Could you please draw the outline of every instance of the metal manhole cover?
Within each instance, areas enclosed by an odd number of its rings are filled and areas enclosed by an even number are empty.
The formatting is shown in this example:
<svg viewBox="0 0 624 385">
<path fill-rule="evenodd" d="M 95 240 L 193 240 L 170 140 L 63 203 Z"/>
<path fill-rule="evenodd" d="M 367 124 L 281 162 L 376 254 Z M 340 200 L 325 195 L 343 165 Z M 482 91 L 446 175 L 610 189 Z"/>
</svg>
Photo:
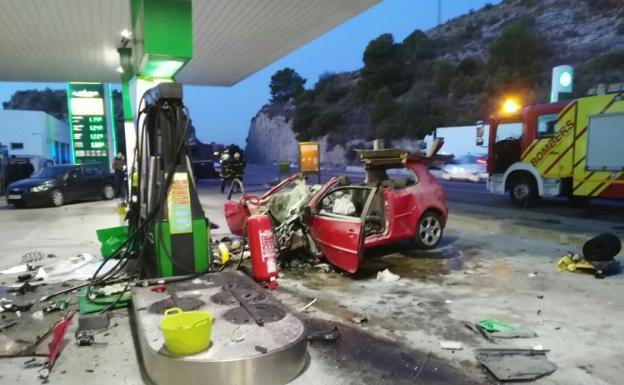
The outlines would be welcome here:
<svg viewBox="0 0 624 385">
<path fill-rule="evenodd" d="M 267 304 L 253 304 L 248 306 L 253 311 L 257 318 L 261 319 L 265 323 L 277 322 L 286 316 L 286 312 L 281 308 L 279 306 Z M 237 307 L 227 311 L 223 316 L 227 321 L 236 324 L 251 324 L 255 323 L 254 317 L 252 317 L 243 307 Z"/>
<path fill-rule="evenodd" d="M 264 301 L 267 299 L 267 295 L 265 293 L 254 290 L 246 289 L 230 289 L 235 291 L 235 293 L 239 295 L 241 299 L 248 303 L 255 303 Z M 225 305 L 232 305 L 238 303 L 237 299 L 228 291 L 221 291 L 211 297 L 211 301 L 218 304 Z"/>
</svg>

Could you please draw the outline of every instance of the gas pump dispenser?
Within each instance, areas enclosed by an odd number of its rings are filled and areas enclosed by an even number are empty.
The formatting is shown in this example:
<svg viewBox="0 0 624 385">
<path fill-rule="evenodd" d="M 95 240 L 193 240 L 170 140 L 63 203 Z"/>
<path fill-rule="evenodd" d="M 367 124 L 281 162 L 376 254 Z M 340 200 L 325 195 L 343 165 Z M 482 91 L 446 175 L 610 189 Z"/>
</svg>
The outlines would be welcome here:
<svg viewBox="0 0 624 385">
<path fill-rule="evenodd" d="M 166 277 L 208 272 L 211 265 L 210 238 L 208 222 L 198 198 L 187 137 L 190 124 L 189 114 L 182 102 L 182 85 L 175 83 L 163 83 L 147 91 L 143 96 L 137 126 L 137 144 L 135 148 L 135 163 L 132 169 L 131 180 L 132 185 L 130 209 L 128 215 L 130 233 L 143 233 L 141 258 L 137 262 L 143 271 L 142 275 L 150 277 Z"/>
</svg>

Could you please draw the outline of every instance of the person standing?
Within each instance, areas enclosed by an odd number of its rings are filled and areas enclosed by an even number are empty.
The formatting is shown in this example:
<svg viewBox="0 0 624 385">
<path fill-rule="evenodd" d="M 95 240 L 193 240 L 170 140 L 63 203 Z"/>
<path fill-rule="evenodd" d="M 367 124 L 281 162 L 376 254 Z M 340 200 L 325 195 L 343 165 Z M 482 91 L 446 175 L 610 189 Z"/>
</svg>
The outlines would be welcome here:
<svg viewBox="0 0 624 385">
<path fill-rule="evenodd" d="M 19 176 L 20 173 L 19 169 L 19 165 L 17 163 L 17 159 L 15 155 L 12 155 L 9 160 L 9 163 L 7 167 L 7 182 L 6 184 L 8 185 L 13 182 L 20 179 Z"/>
<path fill-rule="evenodd" d="M 220 159 L 221 169 L 220 173 L 221 181 L 221 193 L 224 193 L 226 188 L 230 184 L 232 177 L 233 179 L 232 161 L 229 154 L 229 151 L 226 149 L 222 154 Z"/>
<path fill-rule="evenodd" d="M 30 177 L 34 172 L 34 167 L 29 158 L 28 159 L 27 157 L 26 162 L 23 166 L 23 174 L 22 179 L 25 179 Z"/>
<path fill-rule="evenodd" d="M 112 166 L 114 173 L 114 181 L 115 187 L 114 185 L 116 196 L 119 196 L 124 182 L 124 175 L 126 167 L 126 163 L 124 155 L 120 151 L 113 161 Z"/>
</svg>

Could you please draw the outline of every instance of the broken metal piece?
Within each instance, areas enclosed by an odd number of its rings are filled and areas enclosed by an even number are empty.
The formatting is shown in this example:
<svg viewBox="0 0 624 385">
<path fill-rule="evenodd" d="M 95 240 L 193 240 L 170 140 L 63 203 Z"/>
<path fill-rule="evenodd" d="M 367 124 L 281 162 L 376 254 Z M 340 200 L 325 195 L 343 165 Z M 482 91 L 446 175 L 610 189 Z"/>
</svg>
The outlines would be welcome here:
<svg viewBox="0 0 624 385">
<path fill-rule="evenodd" d="M 483 365 L 500 381 L 520 381 L 533 380 L 553 373 L 558 367 L 546 357 L 547 350 L 523 349 L 478 349 L 475 353 L 477 360 Z"/>
<path fill-rule="evenodd" d="M 443 341 L 439 341 L 440 347 L 445 350 L 463 350 L 463 345 L 462 343 L 458 341 L 454 341 L 442 340 Z"/>
<path fill-rule="evenodd" d="M 334 326 L 331 330 L 319 331 L 313 332 L 308 334 L 307 339 L 309 341 L 321 341 L 332 342 L 337 340 L 340 336 L 340 332 L 337 326 Z"/>
</svg>

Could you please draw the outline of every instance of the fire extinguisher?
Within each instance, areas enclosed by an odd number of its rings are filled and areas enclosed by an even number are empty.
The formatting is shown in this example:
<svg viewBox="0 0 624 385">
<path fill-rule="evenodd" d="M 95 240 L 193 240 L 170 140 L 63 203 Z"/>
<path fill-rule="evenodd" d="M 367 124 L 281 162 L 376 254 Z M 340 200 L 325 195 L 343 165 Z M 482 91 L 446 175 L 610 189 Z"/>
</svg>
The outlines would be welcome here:
<svg viewBox="0 0 624 385">
<path fill-rule="evenodd" d="M 264 214 L 252 215 L 247 219 L 246 228 L 251 257 L 252 275 L 256 281 L 265 282 L 269 289 L 274 289 L 277 285 L 276 278 L 277 274 L 276 261 L 276 250 L 272 228 L 272 224 L 270 218 Z"/>
</svg>

